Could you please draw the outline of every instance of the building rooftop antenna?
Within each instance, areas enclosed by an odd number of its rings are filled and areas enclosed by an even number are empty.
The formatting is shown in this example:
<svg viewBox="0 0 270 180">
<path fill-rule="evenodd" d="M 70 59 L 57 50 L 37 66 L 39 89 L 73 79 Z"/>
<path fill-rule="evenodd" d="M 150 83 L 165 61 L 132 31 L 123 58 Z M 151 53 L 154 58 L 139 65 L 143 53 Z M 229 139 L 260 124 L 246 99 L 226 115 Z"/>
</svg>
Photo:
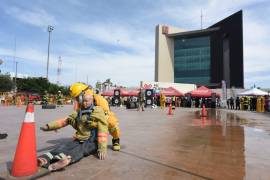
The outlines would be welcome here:
<svg viewBox="0 0 270 180">
<path fill-rule="evenodd" d="M 203 29 L 202 20 L 203 22 L 203 17 L 202 8 L 201 10 L 201 17 L 200 15 L 201 23 L 201 31 Z"/>
</svg>

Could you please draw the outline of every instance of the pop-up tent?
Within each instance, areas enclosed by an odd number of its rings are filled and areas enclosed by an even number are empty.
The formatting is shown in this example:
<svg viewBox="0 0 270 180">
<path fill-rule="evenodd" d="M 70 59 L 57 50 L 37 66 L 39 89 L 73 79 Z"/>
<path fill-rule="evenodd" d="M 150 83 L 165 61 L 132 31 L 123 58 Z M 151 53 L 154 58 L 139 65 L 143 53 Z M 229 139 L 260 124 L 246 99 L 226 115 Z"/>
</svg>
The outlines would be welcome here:
<svg viewBox="0 0 270 180">
<path fill-rule="evenodd" d="M 120 91 L 120 95 L 123 96 L 128 96 L 128 91 L 126 89 L 122 88 L 117 88 L 119 89 L 115 89 L 103 92 L 103 93 L 100 94 L 103 96 L 114 96 L 114 94 L 115 90 L 116 90 Z"/>
<path fill-rule="evenodd" d="M 186 95 L 190 93 L 191 97 L 207 98 L 212 96 L 212 93 L 214 93 L 212 90 L 207 88 L 208 87 L 202 86 L 198 88 L 197 89 L 192 91 L 188 93 L 186 93 Z M 217 94 L 215 95 L 219 97 L 220 95 L 219 93 L 215 93 Z"/>
<path fill-rule="evenodd" d="M 114 91 L 112 90 L 108 91 L 106 91 L 100 94 L 103 96 L 113 96 L 114 95 Z"/>
<path fill-rule="evenodd" d="M 138 96 L 139 92 L 140 91 L 135 89 L 133 90 L 129 90 L 127 94 L 129 96 Z"/>
<path fill-rule="evenodd" d="M 239 93 L 238 92 L 238 96 L 261 96 L 268 95 L 268 93 L 259 89 L 255 88 L 251 88 L 253 89 L 250 89 L 246 91 Z"/>
<path fill-rule="evenodd" d="M 168 88 L 162 89 L 160 92 L 160 94 L 162 94 L 166 96 L 178 96 L 176 97 L 184 96 L 184 94 L 172 87 L 170 87 Z"/>
</svg>

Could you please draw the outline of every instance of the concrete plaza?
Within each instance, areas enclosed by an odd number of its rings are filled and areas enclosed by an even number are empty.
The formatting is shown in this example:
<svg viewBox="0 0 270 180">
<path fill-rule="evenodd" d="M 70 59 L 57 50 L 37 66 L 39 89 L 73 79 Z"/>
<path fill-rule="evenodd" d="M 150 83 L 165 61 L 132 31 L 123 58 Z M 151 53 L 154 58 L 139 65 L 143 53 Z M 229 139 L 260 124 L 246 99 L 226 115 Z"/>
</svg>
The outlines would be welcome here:
<svg viewBox="0 0 270 180">
<path fill-rule="evenodd" d="M 89 156 L 59 172 L 55 172 L 39 179 L 96 179 L 125 179 L 231 179 L 270 179 L 269 171 L 270 167 L 270 114 L 241 111 L 221 110 L 208 110 L 208 114 L 207 118 L 201 118 L 199 109 L 187 108 L 178 108 L 174 111 L 174 115 L 167 115 L 168 110 L 146 108 L 145 112 L 139 112 L 135 110 L 127 110 L 124 108 L 112 108 L 119 119 L 122 132 L 121 143 L 122 148 L 120 152 L 115 152 L 109 149 L 107 159 L 103 161 L 99 160 L 94 156 Z M 0 107 L 0 121 L 1 125 L 0 132 L 8 132 L 8 138 L 0 141 L 0 178 L 6 178 L 4 173 L 11 164 L 16 148 L 18 138 L 25 111 L 25 107 Z M 35 106 L 35 112 L 37 148 L 38 155 L 50 150 L 64 142 L 70 141 L 74 131 L 71 127 L 67 127 L 56 132 L 43 132 L 39 130 L 39 127 L 52 120 L 62 118 L 68 115 L 72 110 L 72 106 L 66 106 L 52 110 L 44 110 L 39 106 Z M 109 144 L 111 147 L 111 139 L 109 139 Z"/>
</svg>

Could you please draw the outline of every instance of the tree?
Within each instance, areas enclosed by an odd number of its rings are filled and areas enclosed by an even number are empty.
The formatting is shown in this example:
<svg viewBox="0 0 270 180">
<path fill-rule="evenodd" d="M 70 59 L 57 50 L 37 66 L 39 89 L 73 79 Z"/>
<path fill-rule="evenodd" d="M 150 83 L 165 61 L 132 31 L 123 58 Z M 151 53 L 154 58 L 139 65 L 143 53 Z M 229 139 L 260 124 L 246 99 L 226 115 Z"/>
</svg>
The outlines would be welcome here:
<svg viewBox="0 0 270 180">
<path fill-rule="evenodd" d="M 36 78 L 36 77 L 34 78 L 27 78 L 17 79 L 17 87 L 18 91 L 28 92 L 31 93 L 35 93 L 42 94 L 45 92 L 43 91 L 48 91 L 49 88 L 50 90 L 50 84 L 48 80 L 46 78 L 40 77 Z"/>
<path fill-rule="evenodd" d="M 18 91 L 21 91 L 31 93 L 37 93 L 41 95 L 43 95 L 45 92 L 46 91 L 50 94 L 57 94 L 59 90 L 60 91 L 65 95 L 68 95 L 69 93 L 69 87 L 59 86 L 56 84 L 50 83 L 46 78 L 40 77 L 36 77 L 34 78 L 28 78 L 18 79 L 17 81 L 17 85 Z"/>
<path fill-rule="evenodd" d="M 9 74 L 0 74 L 0 91 L 3 92 L 11 91 L 14 86 L 14 84 Z"/>
<path fill-rule="evenodd" d="M 99 81 L 97 81 L 95 87 L 97 89 L 101 89 L 102 85 L 103 84 Z"/>
</svg>

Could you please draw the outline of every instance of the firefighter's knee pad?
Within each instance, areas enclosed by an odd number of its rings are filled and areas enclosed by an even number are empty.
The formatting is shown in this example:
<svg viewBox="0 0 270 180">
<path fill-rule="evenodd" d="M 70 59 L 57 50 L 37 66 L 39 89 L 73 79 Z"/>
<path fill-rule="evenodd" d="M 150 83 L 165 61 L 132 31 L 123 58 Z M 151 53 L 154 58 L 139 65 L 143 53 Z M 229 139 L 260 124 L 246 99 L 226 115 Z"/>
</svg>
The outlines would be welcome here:
<svg viewBox="0 0 270 180">
<path fill-rule="evenodd" d="M 114 127 L 118 126 L 118 120 L 114 114 L 115 113 L 111 113 L 110 111 L 109 115 L 108 122 L 109 129 Z"/>
<path fill-rule="evenodd" d="M 119 138 L 120 136 L 120 130 L 118 120 L 114 114 L 115 113 L 110 112 L 109 115 L 108 122 L 109 126 L 108 127 L 109 131 L 113 138 Z"/>
<path fill-rule="evenodd" d="M 109 127 L 109 132 L 114 139 L 116 139 L 120 137 L 120 129 L 117 125 L 116 127 L 110 128 Z"/>
</svg>

